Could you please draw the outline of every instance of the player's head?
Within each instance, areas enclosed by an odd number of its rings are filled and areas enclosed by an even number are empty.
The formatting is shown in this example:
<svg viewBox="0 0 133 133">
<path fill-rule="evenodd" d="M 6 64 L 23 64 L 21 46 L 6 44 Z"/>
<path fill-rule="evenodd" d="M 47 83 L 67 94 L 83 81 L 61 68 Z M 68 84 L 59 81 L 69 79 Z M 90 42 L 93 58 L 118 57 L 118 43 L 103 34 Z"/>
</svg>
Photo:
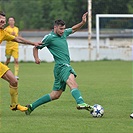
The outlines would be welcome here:
<svg viewBox="0 0 133 133">
<path fill-rule="evenodd" d="M 54 23 L 54 32 L 60 36 L 62 36 L 64 32 L 65 28 L 65 22 L 62 20 L 56 20 Z"/>
<path fill-rule="evenodd" d="M 6 16 L 4 12 L 2 11 L 0 11 L 0 29 L 3 29 L 5 24 L 6 24 Z"/>
<path fill-rule="evenodd" d="M 13 17 L 9 17 L 8 19 L 8 23 L 10 26 L 14 26 L 15 22 L 15 18 Z"/>
</svg>

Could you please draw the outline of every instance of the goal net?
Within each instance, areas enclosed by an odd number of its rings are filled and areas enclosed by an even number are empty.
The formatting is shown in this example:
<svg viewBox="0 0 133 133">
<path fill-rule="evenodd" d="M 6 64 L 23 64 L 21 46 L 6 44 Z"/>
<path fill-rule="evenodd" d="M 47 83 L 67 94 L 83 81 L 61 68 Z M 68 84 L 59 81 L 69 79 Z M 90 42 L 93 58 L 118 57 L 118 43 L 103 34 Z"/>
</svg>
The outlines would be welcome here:
<svg viewBox="0 0 133 133">
<path fill-rule="evenodd" d="M 97 60 L 104 59 L 111 60 L 109 59 L 115 60 L 113 59 L 128 60 L 132 60 L 133 36 L 133 15 L 129 14 L 97 14 L 96 17 L 96 58 Z"/>
</svg>

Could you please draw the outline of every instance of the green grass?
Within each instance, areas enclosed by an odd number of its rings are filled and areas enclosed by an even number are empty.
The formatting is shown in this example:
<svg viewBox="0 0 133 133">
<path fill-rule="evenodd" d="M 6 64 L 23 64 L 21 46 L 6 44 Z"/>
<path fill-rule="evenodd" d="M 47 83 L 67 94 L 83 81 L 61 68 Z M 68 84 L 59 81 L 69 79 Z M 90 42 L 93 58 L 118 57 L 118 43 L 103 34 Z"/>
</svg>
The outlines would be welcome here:
<svg viewBox="0 0 133 133">
<path fill-rule="evenodd" d="M 101 118 L 94 118 L 86 111 L 80 111 L 76 110 L 76 103 L 71 95 L 68 87 L 59 100 L 51 102 L 41 106 L 34 111 L 32 113 L 30 116 L 25 116 L 25 114 L 18 111 L 14 112 L 9 110 L 10 99 L 8 87 L 8 83 L 1 79 L 0 82 L 1 86 L 0 91 L 0 133 L 133 133 L 133 120 L 129 116 L 133 108 L 132 71 L 132 63 L 128 61 L 95 61 L 93 62 L 82 62 L 70 63 L 73 67 L 78 75 L 76 79 L 83 97 L 86 102 L 92 105 L 97 103 L 102 105 L 105 110 L 105 115 Z M 20 68 L 19 75 L 20 79 L 19 82 L 19 102 L 23 105 L 25 105 L 32 102 L 43 95 L 50 92 L 53 85 L 53 69 L 54 63 L 42 63 L 41 65 L 37 65 L 33 63 L 20 63 Z M 13 72 L 13 62 L 9 66 Z"/>
</svg>

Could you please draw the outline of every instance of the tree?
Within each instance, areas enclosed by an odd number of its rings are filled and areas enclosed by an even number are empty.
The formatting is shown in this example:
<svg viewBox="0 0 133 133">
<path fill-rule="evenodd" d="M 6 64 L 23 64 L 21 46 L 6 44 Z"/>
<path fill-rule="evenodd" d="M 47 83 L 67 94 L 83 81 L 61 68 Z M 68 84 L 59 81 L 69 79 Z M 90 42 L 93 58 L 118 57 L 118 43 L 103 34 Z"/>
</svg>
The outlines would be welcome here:
<svg viewBox="0 0 133 133">
<path fill-rule="evenodd" d="M 98 14 L 128 14 L 128 4 L 124 4 L 127 3 L 128 3 L 132 1 L 133 0 L 93 0 L 93 5 L 92 9 L 93 17 L 93 27 L 95 27 L 95 15 Z"/>
<path fill-rule="evenodd" d="M 133 14 L 133 1 L 131 0 L 127 3 L 128 8 L 128 12 L 132 14 Z"/>
<path fill-rule="evenodd" d="M 81 21 L 81 18 L 83 14 L 87 11 L 88 7 L 88 0 L 0 0 L 0 10 L 6 11 L 7 17 L 12 16 L 16 17 L 16 23 L 20 30 L 31 30 L 35 29 L 44 30 L 49 30 L 53 28 L 53 24 L 54 20 L 58 19 L 62 19 L 67 23 L 66 27 L 70 27 L 77 23 Z M 92 0 L 92 25 L 94 29 L 95 27 L 95 18 L 96 14 L 115 14 L 117 13 L 122 14 L 129 13 L 133 13 L 133 1 L 131 0 Z M 87 28 L 87 22 L 86 25 L 82 28 Z"/>
</svg>

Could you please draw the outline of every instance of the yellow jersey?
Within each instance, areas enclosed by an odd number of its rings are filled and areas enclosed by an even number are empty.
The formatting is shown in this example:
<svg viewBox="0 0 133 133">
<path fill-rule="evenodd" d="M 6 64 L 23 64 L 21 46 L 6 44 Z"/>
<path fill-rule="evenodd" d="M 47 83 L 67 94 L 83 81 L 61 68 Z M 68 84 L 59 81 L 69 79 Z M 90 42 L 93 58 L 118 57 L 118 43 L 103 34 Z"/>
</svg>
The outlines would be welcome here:
<svg viewBox="0 0 133 133">
<path fill-rule="evenodd" d="M 11 36 L 13 32 L 14 34 L 14 36 L 18 36 L 19 31 L 18 27 L 14 26 L 13 28 L 9 26 L 8 26 L 3 30 L 7 31 Z M 18 48 L 18 43 L 16 42 L 11 41 L 7 41 L 6 44 L 6 48 Z"/>
<path fill-rule="evenodd" d="M 16 37 L 12 35 L 11 35 L 7 32 L 2 29 L 0 29 L 0 43 L 1 45 L 2 41 L 10 41 L 14 39 Z"/>
<path fill-rule="evenodd" d="M 0 29 L 0 43 L 1 45 L 2 41 L 10 41 L 14 39 L 16 37 L 12 35 L 11 35 L 7 32 L 2 29 Z M 9 70 L 9 68 L 5 65 L 0 62 L 0 79 L 2 77 L 7 70 Z"/>
</svg>

